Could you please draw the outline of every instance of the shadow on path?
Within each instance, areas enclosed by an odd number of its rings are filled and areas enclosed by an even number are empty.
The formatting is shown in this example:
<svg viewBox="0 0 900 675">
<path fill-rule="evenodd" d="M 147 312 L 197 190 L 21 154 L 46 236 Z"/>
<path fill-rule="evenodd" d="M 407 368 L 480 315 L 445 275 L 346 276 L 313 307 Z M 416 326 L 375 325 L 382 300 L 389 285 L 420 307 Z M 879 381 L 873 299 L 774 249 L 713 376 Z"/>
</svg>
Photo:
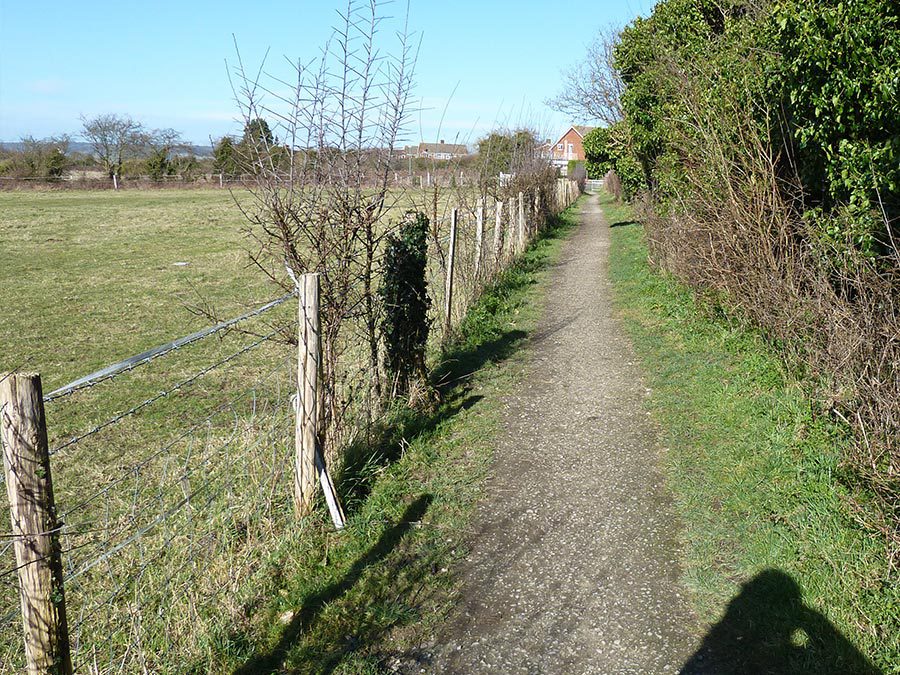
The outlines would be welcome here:
<svg viewBox="0 0 900 675">
<path fill-rule="evenodd" d="M 708 633 L 699 649 L 682 668 L 681 675 L 879 675 L 881 671 L 874 667 L 823 615 L 803 604 L 801 588 L 790 576 L 780 570 L 770 569 L 760 573 L 742 587 L 741 591 L 729 604 L 725 615 Z"/>
<path fill-rule="evenodd" d="M 352 566 L 341 580 L 310 596 L 306 600 L 283 631 L 278 643 L 269 652 L 255 656 L 242 666 L 233 672 L 237 675 L 264 674 L 278 672 L 289 651 L 304 633 L 313 629 L 320 613 L 327 604 L 338 599 L 346 593 L 360 580 L 366 569 L 380 562 L 390 554 L 414 525 L 421 520 L 432 501 L 432 496 L 425 494 L 417 498 L 406 510 L 398 522 L 384 532 L 375 544 L 361 557 Z"/>
</svg>

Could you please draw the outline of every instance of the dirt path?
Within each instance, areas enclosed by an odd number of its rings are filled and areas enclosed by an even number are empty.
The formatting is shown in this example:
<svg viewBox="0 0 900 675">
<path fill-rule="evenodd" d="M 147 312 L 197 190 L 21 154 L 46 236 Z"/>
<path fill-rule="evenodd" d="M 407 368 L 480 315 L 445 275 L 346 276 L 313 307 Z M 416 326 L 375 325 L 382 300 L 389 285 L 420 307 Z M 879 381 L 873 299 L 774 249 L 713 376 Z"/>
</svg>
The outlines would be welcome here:
<svg viewBox="0 0 900 675">
<path fill-rule="evenodd" d="M 693 619 L 679 591 L 675 518 L 658 466 L 660 449 L 655 429 L 641 406 L 646 391 L 630 345 L 613 316 L 607 266 L 610 232 L 594 195 L 582 206 L 582 225 L 567 244 L 559 267 L 555 271 L 544 314 L 544 326 L 531 341 L 523 382 L 517 394 L 506 402 L 504 426 L 486 496 L 476 516 L 472 551 L 462 571 L 463 591 L 460 606 L 438 639 L 430 670 L 437 673 L 567 673 L 676 673 L 697 644 Z"/>
</svg>

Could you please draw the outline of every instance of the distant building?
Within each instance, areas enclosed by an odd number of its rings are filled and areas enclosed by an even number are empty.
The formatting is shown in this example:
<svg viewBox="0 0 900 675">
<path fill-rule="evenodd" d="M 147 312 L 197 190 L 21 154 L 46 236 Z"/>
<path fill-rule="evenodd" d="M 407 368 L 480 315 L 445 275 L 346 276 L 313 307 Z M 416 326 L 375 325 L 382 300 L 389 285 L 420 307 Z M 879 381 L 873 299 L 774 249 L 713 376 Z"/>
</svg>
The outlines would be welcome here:
<svg viewBox="0 0 900 675">
<path fill-rule="evenodd" d="M 438 143 L 421 143 L 416 146 L 406 146 L 401 153 L 401 157 L 406 158 L 412 157 L 419 158 L 428 158 L 440 160 L 447 160 L 469 155 L 467 146 L 464 144 L 448 144 L 442 140 Z"/>
<path fill-rule="evenodd" d="M 555 144 L 551 144 L 549 148 L 549 157 L 552 164 L 565 168 L 570 160 L 581 161 L 585 160 L 585 155 L 583 147 L 583 137 L 589 132 L 596 128 L 591 126 L 573 125 L 563 134 Z"/>
</svg>

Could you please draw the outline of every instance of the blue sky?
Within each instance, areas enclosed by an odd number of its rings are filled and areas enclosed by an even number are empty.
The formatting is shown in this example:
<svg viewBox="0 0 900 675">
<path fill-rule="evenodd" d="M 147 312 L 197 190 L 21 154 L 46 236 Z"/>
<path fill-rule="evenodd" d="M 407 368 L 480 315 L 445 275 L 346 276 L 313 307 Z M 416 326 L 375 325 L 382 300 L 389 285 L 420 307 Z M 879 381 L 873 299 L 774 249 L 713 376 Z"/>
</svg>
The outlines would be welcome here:
<svg viewBox="0 0 900 675">
<path fill-rule="evenodd" d="M 306 61 L 316 56 L 347 0 L 250 1 L 158 0 L 151 2 L 102 2 L 91 0 L 0 0 L 0 140 L 13 141 L 27 134 L 40 137 L 61 133 L 78 134 L 80 115 L 128 114 L 153 128 L 173 127 L 189 141 L 206 144 L 209 137 L 239 132 L 238 112 L 229 83 L 225 61 L 234 62 L 234 34 L 246 63 L 258 64 L 268 48 L 270 69 L 285 73 L 282 56 Z M 471 142 L 495 126 L 537 125 L 549 135 L 561 132 L 572 120 L 549 110 L 542 102 L 557 92 L 560 71 L 579 60 L 583 49 L 601 27 L 624 24 L 637 15 L 648 15 L 654 0 L 604 0 L 580 4 L 541 1 L 411 0 L 409 27 L 422 38 L 414 93 L 421 109 L 408 133 L 414 140 L 458 139 Z M 399 16 L 405 13 L 406 1 L 396 1 L 382 8 L 386 15 Z"/>
</svg>

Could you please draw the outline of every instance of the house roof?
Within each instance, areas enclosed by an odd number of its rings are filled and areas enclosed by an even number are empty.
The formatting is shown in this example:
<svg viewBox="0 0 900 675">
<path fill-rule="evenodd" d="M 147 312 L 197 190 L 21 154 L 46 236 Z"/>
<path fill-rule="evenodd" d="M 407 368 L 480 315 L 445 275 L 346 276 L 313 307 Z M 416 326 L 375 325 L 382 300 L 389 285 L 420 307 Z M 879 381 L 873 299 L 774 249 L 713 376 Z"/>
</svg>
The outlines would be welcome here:
<svg viewBox="0 0 900 675">
<path fill-rule="evenodd" d="M 466 144 L 430 143 L 420 143 L 418 148 L 420 152 L 426 152 L 430 154 L 445 153 L 460 155 L 468 154 L 468 150 Z"/>
<path fill-rule="evenodd" d="M 588 133 L 597 127 L 592 126 L 580 125 L 572 125 L 571 129 L 575 130 L 582 138 Z"/>
</svg>

